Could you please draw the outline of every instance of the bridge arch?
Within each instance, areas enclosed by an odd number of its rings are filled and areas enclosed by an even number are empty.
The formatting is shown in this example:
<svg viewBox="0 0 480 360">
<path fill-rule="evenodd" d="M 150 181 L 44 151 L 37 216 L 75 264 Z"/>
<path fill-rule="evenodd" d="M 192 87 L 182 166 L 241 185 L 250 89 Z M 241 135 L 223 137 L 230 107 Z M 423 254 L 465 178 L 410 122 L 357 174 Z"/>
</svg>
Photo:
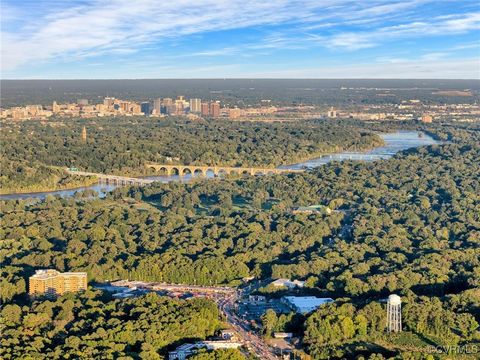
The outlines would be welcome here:
<svg viewBox="0 0 480 360">
<path fill-rule="evenodd" d="M 219 170 L 218 168 L 218 172 L 217 175 L 219 176 L 226 177 L 228 175 L 228 171 L 226 169 L 220 168 Z"/>
<path fill-rule="evenodd" d="M 205 169 L 205 172 L 206 176 L 208 172 L 209 173 L 213 175 L 217 175 L 217 173 L 215 169 L 211 167 L 209 167 Z"/>
<path fill-rule="evenodd" d="M 269 175 L 292 172 L 301 172 L 305 170 L 280 169 L 268 168 L 246 167 L 216 166 L 186 165 L 155 164 L 146 164 L 146 167 L 153 168 L 160 173 L 165 173 L 169 176 L 173 175 L 177 175 L 181 176 L 189 173 L 195 176 L 201 175 L 206 176 L 219 175 L 219 173 L 223 173 L 231 175 L 235 174 L 242 175 Z"/>
<path fill-rule="evenodd" d="M 156 168 L 156 172 L 161 174 L 164 175 L 168 175 L 166 176 L 170 175 L 170 169 L 164 166 L 163 166 Z"/>
<path fill-rule="evenodd" d="M 193 176 L 205 176 L 206 174 L 202 168 L 195 168 L 193 172 Z"/>
</svg>

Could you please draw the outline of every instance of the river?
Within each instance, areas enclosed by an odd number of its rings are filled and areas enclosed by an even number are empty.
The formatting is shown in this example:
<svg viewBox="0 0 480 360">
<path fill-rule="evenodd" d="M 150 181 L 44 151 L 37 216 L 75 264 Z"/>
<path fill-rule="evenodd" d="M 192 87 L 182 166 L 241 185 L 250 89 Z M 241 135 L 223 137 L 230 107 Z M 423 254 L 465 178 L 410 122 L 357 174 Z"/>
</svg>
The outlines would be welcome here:
<svg viewBox="0 0 480 360">
<path fill-rule="evenodd" d="M 323 156 L 300 163 L 289 165 L 280 166 L 279 168 L 286 169 L 291 169 L 314 168 L 328 163 L 332 161 L 353 160 L 371 161 L 390 158 L 398 152 L 404 150 L 415 147 L 436 144 L 440 143 L 424 133 L 420 138 L 418 132 L 414 131 L 399 131 L 394 133 L 380 134 L 385 143 L 385 146 L 375 148 L 371 150 L 363 152 L 344 152 Z M 95 190 L 101 198 L 118 186 L 113 185 L 96 184 L 95 185 L 65 190 L 60 190 L 47 192 L 8 194 L 0 195 L 0 200 L 10 200 L 34 198 L 37 199 L 43 199 L 49 195 L 58 195 L 64 197 L 73 196 L 76 192 L 86 190 Z M 181 177 L 177 175 L 169 176 L 149 176 L 144 178 L 153 179 L 163 183 L 167 183 L 172 181 L 183 182 L 187 182 L 192 179 L 192 175 L 188 174 Z M 208 172 L 206 178 L 214 178 L 213 173 Z"/>
</svg>

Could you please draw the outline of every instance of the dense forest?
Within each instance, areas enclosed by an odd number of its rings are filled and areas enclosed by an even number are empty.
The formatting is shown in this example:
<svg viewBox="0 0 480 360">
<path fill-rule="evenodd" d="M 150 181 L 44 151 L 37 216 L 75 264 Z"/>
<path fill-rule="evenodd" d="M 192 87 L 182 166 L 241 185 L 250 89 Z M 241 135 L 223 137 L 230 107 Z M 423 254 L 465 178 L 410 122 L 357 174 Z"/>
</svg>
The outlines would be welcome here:
<svg viewBox="0 0 480 360">
<path fill-rule="evenodd" d="M 5 359 L 27 358 L 32 359 L 117 359 L 127 360 L 140 359 L 147 360 L 162 359 L 168 349 L 172 350 L 179 341 L 187 339 L 204 339 L 215 334 L 223 326 L 218 309 L 213 301 L 202 299 L 180 300 L 164 297 L 151 293 L 139 298 L 116 300 L 111 299 L 100 291 L 89 291 L 80 295 L 68 294 L 54 301 L 35 301 L 27 307 L 14 304 L 5 305 L 0 311 L 1 319 L 1 337 L 0 358 Z M 208 357 L 199 357 L 199 359 L 211 359 Z"/>
<path fill-rule="evenodd" d="M 105 199 L 86 199 L 80 196 L 66 199 L 50 197 L 41 202 L 15 201 L 3 202 L 0 236 L 1 299 L 10 309 L 25 300 L 25 280 L 36 268 L 53 267 L 59 270 L 86 270 L 91 281 L 124 278 L 185 283 L 238 285 L 246 275 L 262 279 L 285 277 L 306 280 L 306 293 L 332 297 L 337 301 L 308 315 L 304 319 L 264 317 L 264 334 L 292 326 L 302 336 L 304 349 L 315 359 L 352 357 L 357 354 L 418 359 L 428 346 L 479 344 L 480 297 L 480 131 L 478 127 L 443 124 L 426 130 L 450 143 L 407 150 L 390 159 L 368 163 L 351 161 L 331 163 L 305 173 L 185 183 L 153 184 L 145 188 L 119 188 Z M 398 335 L 385 334 L 385 311 L 383 301 L 392 291 L 403 297 L 404 332 Z M 321 204 L 331 209 L 331 213 L 295 214 L 291 211 L 295 206 Z M 29 314 L 35 314 L 35 305 L 19 310 Z M 151 350 L 161 353 L 166 343 L 161 342 Z M 15 349 L 15 340 L 7 336 L 8 349 Z M 50 337 L 40 332 L 38 342 Z M 64 336 L 71 336 L 68 327 Z M 106 334 L 115 334 L 109 327 Z M 79 332 L 84 337 L 90 332 Z"/>
<path fill-rule="evenodd" d="M 4 156 L 0 160 L 0 194 L 6 194 L 18 192 L 34 192 L 55 190 L 68 189 L 96 184 L 98 180 L 93 177 L 84 177 L 67 174 L 64 169 L 48 166 L 38 163 L 28 163 L 17 160 L 7 160 Z"/>
<path fill-rule="evenodd" d="M 39 123 L 34 121 L 2 126 L 2 145 L 0 151 L 0 184 L 3 192 L 31 191 L 60 188 L 69 183 L 75 183 L 74 179 L 59 170 L 50 167 L 76 167 L 85 171 L 125 175 L 141 175 L 147 173 L 146 162 L 183 164 L 275 167 L 282 164 L 293 163 L 327 153 L 353 149 L 362 150 L 382 145 L 382 139 L 372 132 L 350 124 L 334 124 L 321 121 L 264 124 L 225 121 L 191 122 L 180 119 L 161 120 L 138 117 L 132 118 L 98 119 L 94 121 L 71 120 L 60 123 L 53 122 Z M 83 142 L 80 135 L 84 125 L 87 130 L 87 142 Z"/>
</svg>

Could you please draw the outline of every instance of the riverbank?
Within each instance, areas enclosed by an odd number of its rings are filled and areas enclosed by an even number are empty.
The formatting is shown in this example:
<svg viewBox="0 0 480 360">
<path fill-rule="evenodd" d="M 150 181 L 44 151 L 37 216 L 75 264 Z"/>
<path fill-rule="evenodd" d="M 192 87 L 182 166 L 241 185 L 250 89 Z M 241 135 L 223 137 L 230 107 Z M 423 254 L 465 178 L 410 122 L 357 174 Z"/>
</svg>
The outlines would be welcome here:
<svg viewBox="0 0 480 360">
<path fill-rule="evenodd" d="M 68 183 L 59 185 L 58 181 L 54 186 L 47 186 L 35 185 L 24 187 L 20 189 L 6 189 L 2 187 L 0 190 L 0 195 L 30 194 L 39 194 L 47 192 L 54 192 L 59 191 L 70 190 L 83 189 L 84 187 L 88 187 L 98 183 L 98 180 L 95 178 L 86 177 L 72 181 L 70 181 L 76 177 L 73 176 L 71 178 L 68 176 L 60 180 L 69 179 Z"/>
<path fill-rule="evenodd" d="M 394 133 L 380 134 L 380 136 L 385 145 L 361 152 L 357 151 L 353 152 L 349 151 L 344 151 L 333 154 L 323 154 L 319 157 L 302 162 L 290 165 L 279 166 L 278 168 L 287 169 L 299 169 L 312 168 L 324 165 L 332 161 L 354 160 L 363 161 L 372 161 L 391 157 L 400 151 L 415 147 L 435 144 L 439 143 L 427 135 L 419 138 L 418 131 L 399 131 Z M 6 195 L 0 195 L 0 200 L 10 200 L 32 198 L 37 198 L 42 199 L 49 195 L 56 195 L 64 197 L 74 196 L 77 191 L 90 190 L 97 192 L 99 197 L 103 197 L 111 191 L 115 189 L 116 185 L 94 184 L 94 185 L 77 188 L 70 190 L 60 190 L 47 192 L 33 193 L 18 193 Z M 158 176 L 158 174 L 154 174 L 146 177 L 163 183 L 174 182 L 187 182 L 198 177 L 193 177 L 189 174 L 182 176 L 175 175 L 171 176 Z M 213 178 L 213 174 L 207 172 L 207 178 Z"/>
<path fill-rule="evenodd" d="M 296 155 L 296 156 L 289 157 L 276 164 L 250 163 L 232 164 L 234 163 L 225 163 L 213 165 L 209 165 L 193 163 L 189 164 L 173 164 L 171 165 L 188 166 L 208 166 L 243 167 L 248 168 L 252 167 L 265 168 L 270 168 L 274 169 L 279 168 L 285 168 L 294 164 L 310 161 L 321 157 L 335 154 L 341 152 L 350 152 L 363 153 L 385 146 L 386 144 L 380 133 L 371 133 L 374 137 L 374 141 L 370 143 L 361 143 L 346 147 L 338 145 L 333 146 L 326 150 L 323 149 L 318 151 L 310 152 L 301 156 Z M 116 173 L 112 171 L 112 175 L 139 177 L 150 177 L 158 175 L 159 173 L 150 168 L 145 172 L 138 172 L 124 171 Z"/>
</svg>

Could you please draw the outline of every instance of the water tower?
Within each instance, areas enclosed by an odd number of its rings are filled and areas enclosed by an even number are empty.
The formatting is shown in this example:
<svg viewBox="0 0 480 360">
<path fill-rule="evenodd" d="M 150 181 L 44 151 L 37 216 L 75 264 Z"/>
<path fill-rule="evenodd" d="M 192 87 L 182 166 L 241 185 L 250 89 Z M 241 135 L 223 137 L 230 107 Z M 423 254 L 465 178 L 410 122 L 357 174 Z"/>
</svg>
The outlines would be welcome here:
<svg viewBox="0 0 480 360">
<path fill-rule="evenodd" d="M 398 332 L 402 331 L 401 312 L 401 298 L 397 295 L 393 294 L 388 297 L 387 306 L 387 332 Z"/>
</svg>

